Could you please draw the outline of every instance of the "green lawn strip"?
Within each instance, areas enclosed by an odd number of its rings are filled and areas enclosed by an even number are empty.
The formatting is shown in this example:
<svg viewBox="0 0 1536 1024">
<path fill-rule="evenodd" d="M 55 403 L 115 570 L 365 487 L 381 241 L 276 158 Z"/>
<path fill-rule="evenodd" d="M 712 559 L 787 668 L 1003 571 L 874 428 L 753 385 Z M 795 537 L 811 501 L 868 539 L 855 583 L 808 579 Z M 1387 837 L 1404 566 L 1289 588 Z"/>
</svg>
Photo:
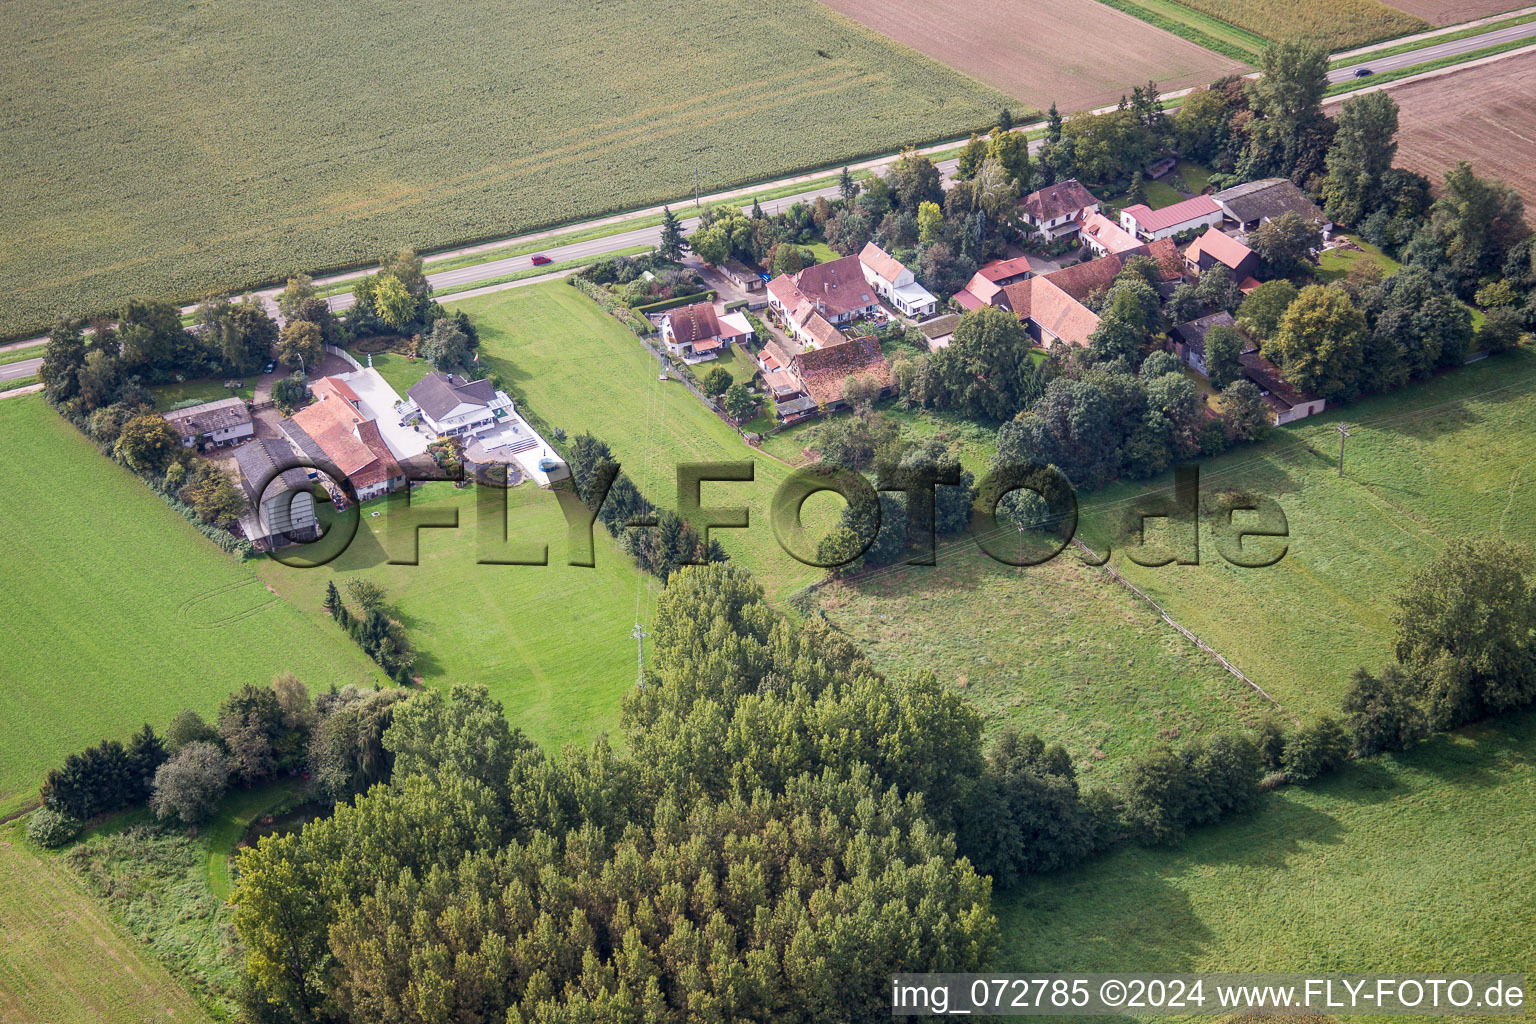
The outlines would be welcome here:
<svg viewBox="0 0 1536 1024">
<path fill-rule="evenodd" d="M 13 350 L 0 352 L 0 365 L 4 365 L 25 360 L 43 357 L 46 353 L 46 344 L 40 344 Z"/>
<path fill-rule="evenodd" d="M 601 256 L 591 256 L 557 262 L 549 265 L 528 268 L 496 277 L 434 289 L 433 296 L 439 299 L 462 292 L 484 287 L 513 282 L 543 275 L 582 268 L 604 259 L 620 256 L 634 255 L 651 251 L 652 246 L 638 245 L 619 249 Z"/>
<path fill-rule="evenodd" d="M 176 713 L 190 707 L 208 716 L 224 696 L 244 683 L 263 683 L 288 670 L 316 687 L 381 681 L 372 664 L 338 628 L 279 600 L 262 586 L 254 566 L 222 553 L 135 477 L 109 460 L 35 394 L 0 402 L 0 475 L 10 481 L 5 510 L 6 550 L 0 557 L 7 588 L 7 627 L 0 641 L 0 664 L 7 666 L 6 685 L 0 689 L 0 746 L 9 752 L 0 762 L 0 816 L 32 803 L 45 771 L 68 755 L 109 737 L 124 740 L 145 721 L 162 729 Z"/>
<path fill-rule="evenodd" d="M 229 397 L 240 397 L 248 401 L 253 400 L 255 376 L 248 378 L 200 378 L 178 383 L 151 386 L 148 390 L 154 395 L 156 411 L 165 412 L 185 403 L 213 401 Z M 236 390 L 223 387 L 225 380 L 244 379 L 244 386 Z"/>
<path fill-rule="evenodd" d="M 1524 542 L 1536 542 L 1536 490 L 1528 481 L 1536 406 L 1536 352 L 1521 350 L 1478 362 L 1383 396 L 1368 399 L 1283 428 L 1261 445 L 1243 447 L 1200 465 L 1202 497 L 1207 501 L 1222 490 L 1248 490 L 1274 498 L 1288 519 L 1286 556 L 1269 568 L 1237 569 L 1218 554 L 1209 527 L 1203 527 L 1199 564 L 1143 568 L 1116 552 L 1113 564 L 1179 621 L 1236 664 L 1294 715 L 1336 712 L 1351 672 L 1359 666 L 1375 667 L 1391 656 L 1393 598 L 1413 572 L 1457 536 L 1493 534 Z M 1101 553 L 1134 501 L 1167 492 L 1169 478 L 1118 486 L 1080 496 L 1083 538 Z M 1342 480 L 1337 473 L 1339 435 L 1334 425 L 1343 419 L 1351 425 Z"/>
<path fill-rule="evenodd" d="M 1250 65 L 1256 63 L 1259 54 L 1269 45 L 1268 41 L 1255 34 L 1200 12 L 1166 0 L 1099 0 L 1104 4 L 1217 53 Z"/>
<path fill-rule="evenodd" d="M 230 861 L 237 845 L 257 818 L 289 801 L 300 790 L 300 781 L 292 779 L 284 779 L 248 790 L 238 790 L 228 795 L 221 804 L 213 821 L 203 825 L 200 832 L 207 854 L 207 880 L 212 895 L 226 902 L 234 888 Z"/>
<path fill-rule="evenodd" d="M 1262 796 L 1256 810 L 1193 833 L 1175 847 L 1124 847 L 1105 857 L 993 894 L 1003 938 L 996 970 L 1041 972 L 1396 972 L 1444 969 L 1471 972 L 1525 971 L 1532 966 L 1529 895 L 1536 887 L 1536 865 L 1526 828 L 1499 827 L 1536 816 L 1536 716 L 1527 713 L 1438 737 L 1402 755 L 1353 762 L 1325 782 L 1307 787 L 1288 786 Z"/>
<path fill-rule="evenodd" d="M 9 391 L 30 386 L 39 383 L 39 377 L 34 374 L 29 376 L 0 381 L 0 392 Z"/>
<path fill-rule="evenodd" d="M 1328 70 L 1337 70 L 1449 42 L 1481 35 L 1504 28 L 1528 23 L 1536 19 L 1536 14 L 1526 14 L 1493 23 L 1462 29 L 1457 31 L 1377 49 L 1332 61 Z"/>
<path fill-rule="evenodd" d="M 1526 38 L 1510 40 L 1477 50 L 1407 67 L 1374 74 L 1364 79 L 1351 79 L 1331 85 L 1324 91 L 1325 98 L 1376 85 L 1381 85 L 1405 78 L 1473 61 L 1513 50 L 1536 45 L 1536 38 Z"/>
</svg>

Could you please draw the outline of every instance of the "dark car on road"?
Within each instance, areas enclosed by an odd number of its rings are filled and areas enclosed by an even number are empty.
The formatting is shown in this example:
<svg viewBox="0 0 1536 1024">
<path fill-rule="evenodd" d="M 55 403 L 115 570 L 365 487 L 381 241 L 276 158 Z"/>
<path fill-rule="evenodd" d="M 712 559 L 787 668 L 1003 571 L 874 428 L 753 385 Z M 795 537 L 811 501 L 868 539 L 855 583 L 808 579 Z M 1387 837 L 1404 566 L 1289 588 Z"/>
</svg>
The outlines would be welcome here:
<svg viewBox="0 0 1536 1024">
<path fill-rule="evenodd" d="M 531 260 L 532 266 L 541 266 L 550 264 L 554 261 L 546 255 L 539 254 L 532 256 Z"/>
<path fill-rule="evenodd" d="M 1353 75 L 1356 78 L 1362 78 L 1370 76 L 1374 74 L 1374 72 L 1371 68 L 1365 67 L 1361 67 L 1354 70 Z"/>
</svg>

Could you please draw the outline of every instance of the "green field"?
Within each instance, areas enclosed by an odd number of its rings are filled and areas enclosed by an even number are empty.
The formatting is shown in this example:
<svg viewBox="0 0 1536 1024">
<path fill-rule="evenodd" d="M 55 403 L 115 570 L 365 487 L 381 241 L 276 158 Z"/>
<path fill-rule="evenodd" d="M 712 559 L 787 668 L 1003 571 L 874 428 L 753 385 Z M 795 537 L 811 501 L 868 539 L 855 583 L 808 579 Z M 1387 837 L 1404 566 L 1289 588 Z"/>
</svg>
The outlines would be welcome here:
<svg viewBox="0 0 1536 1024">
<path fill-rule="evenodd" d="M 961 689 L 982 713 L 990 731 L 1007 724 L 1066 746 L 1086 780 L 1116 775 L 1125 758 L 1154 744 L 1208 729 L 1256 724 L 1269 708 L 1269 704 L 1181 636 L 1125 590 L 1068 554 L 1042 566 L 1020 569 L 993 562 L 965 538 L 944 546 L 937 567 L 892 566 L 859 583 L 833 585 L 818 592 L 822 610 L 886 671 L 931 669 Z"/>
<path fill-rule="evenodd" d="M 1258 55 L 1268 44 L 1263 37 L 1194 9 L 1176 0 L 1100 0 L 1108 5 L 1213 51 L 1250 64 L 1256 63 Z"/>
<path fill-rule="evenodd" d="M 291 671 L 315 688 L 378 679 L 366 657 L 338 630 L 285 604 L 262 586 L 252 563 L 243 564 L 222 553 L 127 471 L 108 460 L 37 396 L 0 402 L 0 475 L 9 482 L 7 498 L 0 506 L 0 534 L 7 540 L 0 561 L 0 586 L 6 594 L 6 630 L 0 641 L 0 745 L 0 816 L 33 801 L 43 773 L 67 753 L 109 737 L 125 738 L 147 720 L 158 728 L 187 706 L 210 715 L 224 695 L 246 682 L 264 683 L 280 672 Z"/>
<path fill-rule="evenodd" d="M 380 250 L 409 245 L 426 250 L 680 198 L 699 186 L 709 191 L 965 134 L 990 125 L 1009 98 L 808 0 L 754 6 L 741 0 L 706 5 L 626 0 L 558 11 L 536 0 L 501 3 L 392 4 L 359 12 L 289 0 L 189 6 L 162 0 L 128 6 L 93 0 L 62 9 L 38 0 L 23 0 L 9 9 L 17 34 L 7 66 L 0 173 L 9 184 L 0 233 L 23 241 L 0 255 L 0 276 L 8 285 L 0 337 L 46 328 L 56 314 L 101 311 L 140 294 L 183 299 L 377 259 Z"/>
<path fill-rule="evenodd" d="M 1528 823 L 1536 813 L 1536 716 L 1529 715 L 1436 738 L 1405 755 L 1356 762 L 1322 785 L 1286 788 L 1265 796 L 1255 812 L 1198 832 L 1173 849 L 1127 848 L 1076 869 L 1034 880 L 993 900 L 1004 931 L 998 970 L 1050 972 L 1394 972 L 1528 972 L 1536 969 L 1530 928 L 1536 907 L 1536 863 Z M 1520 1017 L 1456 1018 L 1506 1022 Z"/>
<path fill-rule="evenodd" d="M 1521 350 L 1485 360 L 1417 385 L 1283 428 L 1261 446 L 1244 447 L 1202 465 L 1201 494 L 1243 487 L 1275 498 L 1288 516 L 1289 552 L 1275 567 L 1236 569 L 1217 556 L 1208 530 L 1203 531 L 1200 565 L 1150 569 L 1115 555 L 1116 566 L 1295 714 L 1334 711 L 1354 667 L 1378 664 L 1390 656 L 1392 598 L 1409 576 L 1456 536 L 1495 535 L 1536 543 L 1536 460 L 1531 451 L 1533 415 L 1536 411 L 1536 352 Z M 1101 550 L 1108 524 L 1132 497 L 1154 485 L 1118 486 L 1083 499 L 1085 536 Z M 1351 424 L 1344 478 L 1337 476 L 1339 436 L 1334 425 L 1342 419 Z"/>
<path fill-rule="evenodd" d="M 1431 28 L 1427 22 L 1375 0 L 1296 0 L 1290 3 L 1276 3 L 1271 0 L 1177 0 L 1184 6 L 1272 41 L 1299 39 L 1324 46 L 1331 51 L 1343 50 Z"/>
</svg>

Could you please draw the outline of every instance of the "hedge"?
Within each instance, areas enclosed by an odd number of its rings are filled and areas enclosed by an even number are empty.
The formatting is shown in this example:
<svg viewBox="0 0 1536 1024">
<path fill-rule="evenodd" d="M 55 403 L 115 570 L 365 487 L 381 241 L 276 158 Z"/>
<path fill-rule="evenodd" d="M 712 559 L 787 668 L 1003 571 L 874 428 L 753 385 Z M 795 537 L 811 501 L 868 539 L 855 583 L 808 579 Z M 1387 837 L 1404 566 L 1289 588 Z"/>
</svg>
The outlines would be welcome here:
<svg viewBox="0 0 1536 1024">
<path fill-rule="evenodd" d="M 634 307 L 634 311 L 643 316 L 698 302 L 713 301 L 717 294 L 714 289 L 690 295 L 680 296 Z"/>
</svg>

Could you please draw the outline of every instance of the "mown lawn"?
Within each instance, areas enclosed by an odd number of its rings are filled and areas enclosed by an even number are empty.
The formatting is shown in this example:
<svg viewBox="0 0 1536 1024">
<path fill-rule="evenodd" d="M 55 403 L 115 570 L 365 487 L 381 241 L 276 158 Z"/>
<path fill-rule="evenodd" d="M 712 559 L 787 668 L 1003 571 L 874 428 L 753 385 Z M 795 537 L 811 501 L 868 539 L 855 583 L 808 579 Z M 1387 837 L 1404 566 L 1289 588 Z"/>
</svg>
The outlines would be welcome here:
<svg viewBox="0 0 1536 1024">
<path fill-rule="evenodd" d="M 8 8 L 18 32 L 8 69 L 0 174 L 10 184 L 0 234 L 16 241 L 0 258 L 0 278 L 8 282 L 0 338 L 47 328 L 56 315 L 113 309 L 134 295 L 183 299 L 376 260 L 380 252 L 411 244 L 423 251 L 681 198 L 698 186 L 708 191 L 966 134 L 990 125 L 1010 98 L 809 0 L 699 4 L 626 0 L 576 8 L 519 0 L 489 6 L 462 1 L 389 7 L 383 29 L 359 32 L 355 12 L 291 0 L 244 0 L 193 6 L 160 0 L 130 6 L 91 0 L 63 9 L 35 0 Z M 299 143 L 296 124 L 321 144 Z"/>
<path fill-rule="evenodd" d="M 126 937 L 101 903 L 86 894 L 77 878 L 54 857 L 35 850 L 26 842 L 20 822 L 0 828 L 0 981 L 0 1021 L 61 1024 L 137 1024 L 146 1021 L 202 1022 L 210 1019 L 141 943 Z"/>
<path fill-rule="evenodd" d="M 36 395 L 0 402 L 0 473 L 8 482 L 6 501 L 0 504 L 0 532 L 7 542 L 0 560 L 0 583 L 6 595 L 6 628 L 0 642 L 0 750 L 0 815 L 32 801 L 44 773 L 67 753 L 109 737 L 124 739 L 146 721 L 159 728 L 188 706 L 209 716 L 227 693 L 246 682 L 264 683 L 289 670 L 317 689 L 379 678 L 367 658 L 337 629 L 288 605 L 263 587 L 254 566 L 222 553 L 128 472 L 109 461 Z"/>
<path fill-rule="evenodd" d="M 1391 655 L 1393 597 L 1412 573 L 1457 536 L 1497 535 L 1528 543 L 1536 541 L 1536 460 L 1531 451 L 1536 400 L 1536 352 L 1523 350 L 1479 362 L 1406 389 L 1282 428 L 1261 446 L 1241 448 L 1201 466 L 1202 495 L 1243 487 L 1274 498 L 1286 513 L 1290 535 L 1286 556 L 1274 567 L 1240 570 L 1218 556 L 1208 529 L 1202 529 L 1201 565 L 1143 568 L 1117 553 L 1114 564 L 1294 713 L 1334 711 L 1355 666 L 1375 666 Z M 1122 485 L 1082 498 L 1085 537 L 1100 551 L 1111 526 L 1135 496 L 1168 484 L 1164 479 L 1148 485 Z M 1337 474 L 1340 419 L 1351 424 L 1342 480 Z"/>
<path fill-rule="evenodd" d="M 1283 788 L 1262 798 L 1257 811 L 1195 833 L 1174 849 L 1129 848 L 1056 875 L 1040 877 L 993 899 L 1004 933 L 997 970 L 1051 972 L 1331 972 L 1352 973 L 1516 972 L 1536 969 L 1530 930 L 1536 907 L 1536 850 L 1526 824 L 1536 813 L 1536 716 L 1528 715 L 1438 738 L 1404 755 L 1356 762 L 1320 786 Z M 1512 1017 L 1462 1018 L 1494 1021 Z"/>
<path fill-rule="evenodd" d="M 864 580 L 819 590 L 820 607 L 886 670 L 932 670 L 945 682 L 960 688 L 982 713 L 989 730 L 1011 725 L 1067 746 L 1085 779 L 1117 776 L 1125 758 L 1155 744 L 1208 729 L 1254 725 L 1271 706 L 1186 640 L 1129 593 L 1067 552 L 1045 565 L 1020 569 L 995 562 L 963 537 L 943 546 L 936 566 L 892 566 Z"/>
</svg>

